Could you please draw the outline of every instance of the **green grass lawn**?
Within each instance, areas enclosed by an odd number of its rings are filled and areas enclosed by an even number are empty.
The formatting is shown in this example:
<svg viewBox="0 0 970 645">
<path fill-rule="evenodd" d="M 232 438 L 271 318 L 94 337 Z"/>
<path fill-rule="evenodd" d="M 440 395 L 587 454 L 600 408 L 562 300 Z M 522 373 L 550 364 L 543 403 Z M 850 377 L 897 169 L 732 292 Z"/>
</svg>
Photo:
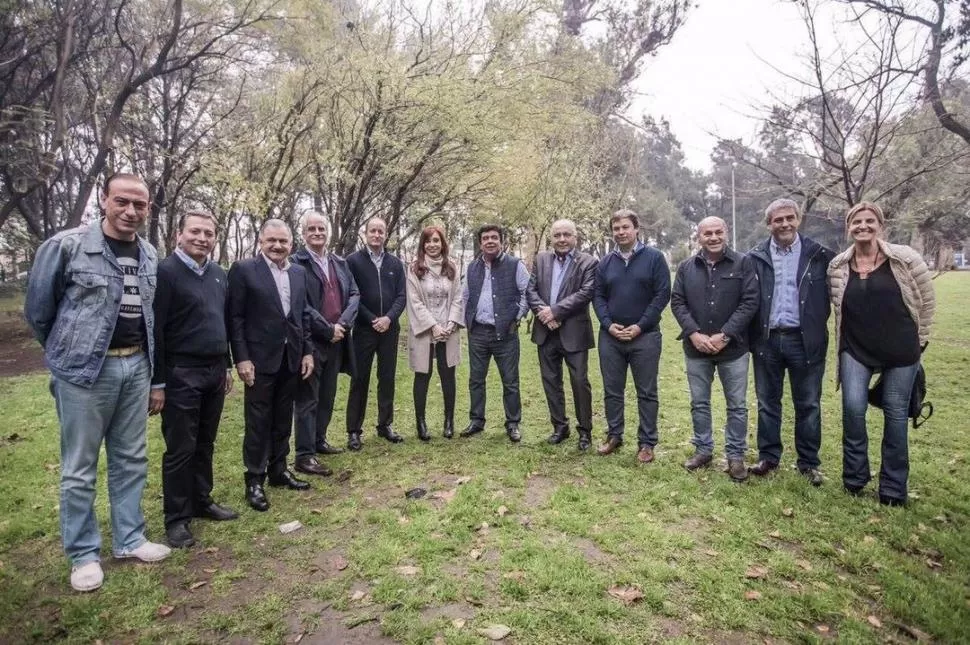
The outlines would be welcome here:
<svg viewBox="0 0 970 645">
<path fill-rule="evenodd" d="M 430 420 L 436 436 L 428 446 L 415 440 L 407 356 L 399 355 L 396 428 L 409 439 L 402 445 L 385 444 L 368 429 L 363 452 L 325 460 L 340 476 L 316 480 L 309 494 L 269 489 L 272 510 L 261 515 L 244 506 L 241 462 L 242 398 L 238 390 L 229 399 L 217 448 L 215 497 L 241 510 L 239 521 L 219 524 L 196 521 L 197 546 L 155 566 L 111 561 L 104 466 L 99 479 L 98 511 L 104 537 L 105 585 L 98 593 L 71 593 L 58 528 L 58 425 L 45 374 L 0 380 L 0 642 L 216 642 L 481 643 L 478 630 L 498 623 L 512 628 L 504 643 L 551 643 L 909 641 L 970 642 L 970 491 L 965 414 L 970 345 L 965 303 L 970 301 L 970 274 L 947 274 L 935 281 L 940 304 L 926 361 L 934 418 L 911 435 L 910 508 L 882 508 L 872 492 L 860 500 L 841 492 L 840 407 L 830 368 L 824 394 L 823 469 L 828 481 L 818 490 L 807 485 L 794 470 L 790 417 L 785 422 L 786 452 L 780 474 L 735 485 L 716 467 L 691 475 L 680 464 L 692 452 L 688 397 L 682 354 L 670 313 L 664 315 L 665 345 L 660 374 L 660 439 L 655 465 L 636 467 L 634 440 L 609 459 L 575 451 L 575 435 L 557 448 L 544 443 L 550 428 L 533 346 L 522 336 L 523 443 L 513 447 L 504 437 L 497 374 L 491 373 L 487 432 L 469 440 L 440 438 L 440 398 L 432 398 Z M 151 539 L 163 539 L 160 474 L 163 444 L 156 419 L 149 424 L 150 472 L 144 503 Z M 594 354 L 592 368 L 598 441 L 603 435 L 602 391 Z M 881 414 L 870 414 L 872 467 L 878 470 Z M 331 439 L 343 444 L 344 380 Z M 627 604 L 608 593 L 615 588 L 635 588 L 642 597 Z M 753 385 L 749 397 L 749 445 L 756 445 Z M 295 519 L 305 528 L 283 536 L 277 526 Z M 406 500 L 403 492 L 418 486 L 430 491 L 423 499 Z M 467 390 L 460 388 L 459 423 L 467 409 Z M 631 383 L 627 420 L 636 415 Z"/>
</svg>

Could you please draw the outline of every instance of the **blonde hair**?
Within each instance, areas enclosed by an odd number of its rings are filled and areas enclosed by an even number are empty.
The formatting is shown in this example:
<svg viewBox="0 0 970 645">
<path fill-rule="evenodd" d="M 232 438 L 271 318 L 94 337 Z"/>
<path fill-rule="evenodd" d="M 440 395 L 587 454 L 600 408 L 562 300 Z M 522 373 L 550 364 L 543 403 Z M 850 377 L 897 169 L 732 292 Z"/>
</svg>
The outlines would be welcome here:
<svg viewBox="0 0 970 645">
<path fill-rule="evenodd" d="M 856 204 L 847 211 L 845 218 L 845 225 L 847 230 L 850 223 L 857 214 L 864 211 L 872 212 L 876 217 L 882 227 L 885 228 L 885 217 L 881 208 L 877 205 L 875 203 L 863 201 Z"/>
</svg>

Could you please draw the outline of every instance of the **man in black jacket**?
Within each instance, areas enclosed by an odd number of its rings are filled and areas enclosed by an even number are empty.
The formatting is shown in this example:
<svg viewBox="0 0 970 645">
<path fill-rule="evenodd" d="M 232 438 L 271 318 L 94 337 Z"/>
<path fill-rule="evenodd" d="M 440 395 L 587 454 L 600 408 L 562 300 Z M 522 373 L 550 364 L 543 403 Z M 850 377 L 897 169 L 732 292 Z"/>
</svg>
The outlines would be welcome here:
<svg viewBox="0 0 970 645">
<path fill-rule="evenodd" d="M 343 451 L 327 442 L 327 431 L 332 417 L 338 377 L 341 372 L 353 375 L 353 350 L 351 330 L 357 315 L 360 297 L 356 283 L 344 259 L 326 250 L 329 237 L 328 223 L 320 212 L 310 212 L 305 217 L 302 230 L 305 247 L 290 259 L 304 268 L 307 280 L 307 298 L 311 313 L 311 335 L 314 346 L 315 374 L 298 385 L 295 409 L 296 452 L 295 469 L 300 472 L 317 475 L 330 475 L 331 471 L 316 459 L 316 454 L 338 454 Z"/>
<path fill-rule="evenodd" d="M 828 319 L 831 311 L 825 272 L 835 253 L 810 239 L 799 235 L 801 214 L 797 203 L 789 199 L 777 199 L 766 208 L 765 219 L 771 236 L 749 252 L 760 286 L 760 309 L 752 325 L 753 360 L 758 409 L 758 432 L 759 462 L 748 469 L 753 475 L 764 476 L 778 468 L 782 453 L 781 430 L 781 401 L 786 369 L 789 375 L 791 394 L 795 412 L 794 434 L 798 470 L 815 486 L 822 485 L 823 478 L 820 472 L 821 417 L 820 403 L 828 340 Z"/>
<path fill-rule="evenodd" d="M 711 412 L 711 386 L 716 369 L 722 385 L 726 401 L 725 449 L 729 476 L 737 482 L 748 478 L 743 458 L 746 451 L 747 420 L 748 328 L 758 308 L 759 296 L 758 283 L 749 259 L 727 247 L 727 225 L 721 218 L 707 217 L 698 224 L 697 234 L 701 249 L 696 255 L 682 262 L 677 271 L 671 298 L 671 309 L 682 331 L 679 338 L 683 340 L 687 378 L 691 397 L 694 455 L 685 462 L 684 467 L 692 471 L 708 465 L 712 461 L 714 445 Z"/>
<path fill-rule="evenodd" d="M 210 213 L 191 211 L 181 217 L 176 251 L 159 264 L 154 305 L 156 359 L 150 399 L 150 410 L 161 410 L 163 436 L 167 445 L 162 464 L 163 500 L 167 540 L 173 548 L 186 548 L 195 542 L 188 525 L 195 516 L 219 521 L 238 518 L 234 510 L 217 504 L 212 498 L 214 444 L 226 395 L 232 388 L 231 365 L 225 314 L 227 287 L 226 273 L 217 263 L 209 260 L 216 238 L 216 221 Z"/>
<path fill-rule="evenodd" d="M 357 318 L 354 326 L 353 339 L 357 371 L 352 380 L 347 407 L 348 449 L 356 451 L 362 448 L 361 433 L 367 406 L 371 368 L 377 355 L 378 403 L 377 435 L 392 443 L 404 442 L 403 438 L 392 429 L 397 356 L 400 330 L 399 319 L 406 306 L 406 278 L 402 261 L 384 250 L 387 233 L 386 223 L 378 216 L 367 221 L 365 228 L 366 247 L 348 256 L 347 263 L 361 294 Z"/>
<path fill-rule="evenodd" d="M 310 484 L 295 477 L 286 465 L 292 421 L 294 397 L 298 380 L 309 378 L 314 369 L 313 348 L 310 338 L 310 311 L 306 304 L 306 280 L 304 268 L 287 261 L 293 240 L 288 225 L 280 219 L 268 219 L 259 232 L 260 253 L 256 257 L 238 261 L 230 268 L 228 299 L 230 343 L 238 374 L 245 385 L 245 432 L 243 446 L 247 503 L 258 512 L 270 508 L 263 486 L 268 474 L 269 485 L 297 490 L 307 490 Z"/>
</svg>

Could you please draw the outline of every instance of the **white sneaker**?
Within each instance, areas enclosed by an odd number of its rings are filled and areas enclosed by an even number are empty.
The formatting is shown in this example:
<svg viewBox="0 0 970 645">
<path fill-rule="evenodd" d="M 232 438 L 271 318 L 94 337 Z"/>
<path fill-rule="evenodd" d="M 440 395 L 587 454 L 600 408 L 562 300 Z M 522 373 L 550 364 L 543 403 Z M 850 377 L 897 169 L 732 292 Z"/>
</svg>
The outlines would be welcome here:
<svg viewBox="0 0 970 645">
<path fill-rule="evenodd" d="M 102 586 L 104 577 L 100 562 L 96 561 L 92 561 L 78 566 L 72 567 L 70 578 L 72 588 L 77 591 L 84 592 L 94 591 Z"/>
<path fill-rule="evenodd" d="M 114 557 L 119 559 L 134 558 L 144 562 L 155 562 L 163 560 L 171 554 L 171 549 L 167 546 L 160 544 L 145 541 L 142 545 L 132 550 L 114 554 Z"/>
</svg>

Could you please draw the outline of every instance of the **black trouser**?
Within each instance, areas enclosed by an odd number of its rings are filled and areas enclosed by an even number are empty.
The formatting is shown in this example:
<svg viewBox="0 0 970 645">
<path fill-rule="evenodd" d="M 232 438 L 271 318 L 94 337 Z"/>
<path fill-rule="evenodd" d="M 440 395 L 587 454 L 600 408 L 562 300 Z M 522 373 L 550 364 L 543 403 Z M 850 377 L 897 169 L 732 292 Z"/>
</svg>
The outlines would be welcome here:
<svg viewBox="0 0 970 645">
<path fill-rule="evenodd" d="M 432 351 L 429 355 L 428 371 L 424 373 L 414 372 L 413 395 L 417 420 L 424 420 L 426 411 L 427 396 L 433 369 L 433 365 L 436 359 L 443 394 L 445 419 L 453 421 L 456 396 L 456 380 L 455 376 L 456 370 L 455 366 L 449 367 L 447 363 L 447 349 L 445 343 L 434 343 L 432 347 Z"/>
<path fill-rule="evenodd" d="M 245 432 L 243 444 L 243 456 L 247 482 L 262 482 L 267 474 L 272 478 L 281 474 L 286 468 L 286 460 L 289 449 L 289 439 L 293 415 L 293 403 L 299 375 L 289 370 L 284 360 L 276 374 L 256 373 L 253 386 L 245 388 L 244 402 Z"/>
<path fill-rule="evenodd" d="M 627 374 L 628 369 L 632 373 L 636 391 L 639 421 L 637 436 L 639 447 L 654 447 L 658 442 L 657 420 L 659 407 L 658 392 L 658 373 L 662 342 L 661 332 L 656 329 L 642 333 L 632 341 L 621 341 L 612 336 L 606 328 L 600 327 L 598 348 L 603 382 L 605 409 L 608 427 L 608 435 L 622 439 L 625 423 L 624 403 Z"/>
<path fill-rule="evenodd" d="M 494 357 L 502 384 L 506 428 L 513 423 L 518 424 L 521 420 L 521 403 L 519 387 L 519 359 L 520 349 L 519 338 L 515 329 L 503 339 L 497 340 L 494 326 L 474 323 L 468 336 L 469 344 L 469 365 L 470 423 L 477 427 L 485 428 L 486 380 L 490 359 Z"/>
<path fill-rule="evenodd" d="M 366 412 L 370 381 L 371 370 L 376 354 L 377 362 L 377 386 L 378 408 L 377 429 L 389 428 L 393 421 L 393 405 L 394 401 L 399 329 L 391 329 L 383 333 L 376 332 L 369 326 L 355 326 L 353 339 L 357 366 L 357 373 L 351 384 L 347 407 L 347 433 L 361 433 Z"/>
<path fill-rule="evenodd" d="M 333 414 L 334 403 L 342 361 L 345 340 L 334 343 L 322 341 L 317 344 L 317 348 L 314 373 L 307 379 L 298 383 L 295 404 L 296 458 L 314 456 L 317 448 L 325 442 L 328 428 Z"/>
<path fill-rule="evenodd" d="M 191 520 L 201 508 L 212 503 L 213 474 L 212 465 L 214 445 L 224 403 L 226 379 L 225 356 L 214 359 L 210 364 L 199 366 L 170 366 L 166 373 L 165 390 L 165 402 L 161 415 L 161 427 L 166 446 L 162 464 L 163 502 L 165 523 L 166 527 L 178 522 Z"/>
<path fill-rule="evenodd" d="M 538 354 L 543 386 L 549 409 L 552 425 L 555 430 L 569 430 L 569 420 L 566 414 L 562 363 L 567 366 L 574 405 L 578 430 L 588 432 L 592 431 L 592 393 L 588 375 L 588 350 L 569 352 L 563 348 L 559 332 L 554 330 L 548 334 L 545 343 L 538 346 Z"/>
</svg>

